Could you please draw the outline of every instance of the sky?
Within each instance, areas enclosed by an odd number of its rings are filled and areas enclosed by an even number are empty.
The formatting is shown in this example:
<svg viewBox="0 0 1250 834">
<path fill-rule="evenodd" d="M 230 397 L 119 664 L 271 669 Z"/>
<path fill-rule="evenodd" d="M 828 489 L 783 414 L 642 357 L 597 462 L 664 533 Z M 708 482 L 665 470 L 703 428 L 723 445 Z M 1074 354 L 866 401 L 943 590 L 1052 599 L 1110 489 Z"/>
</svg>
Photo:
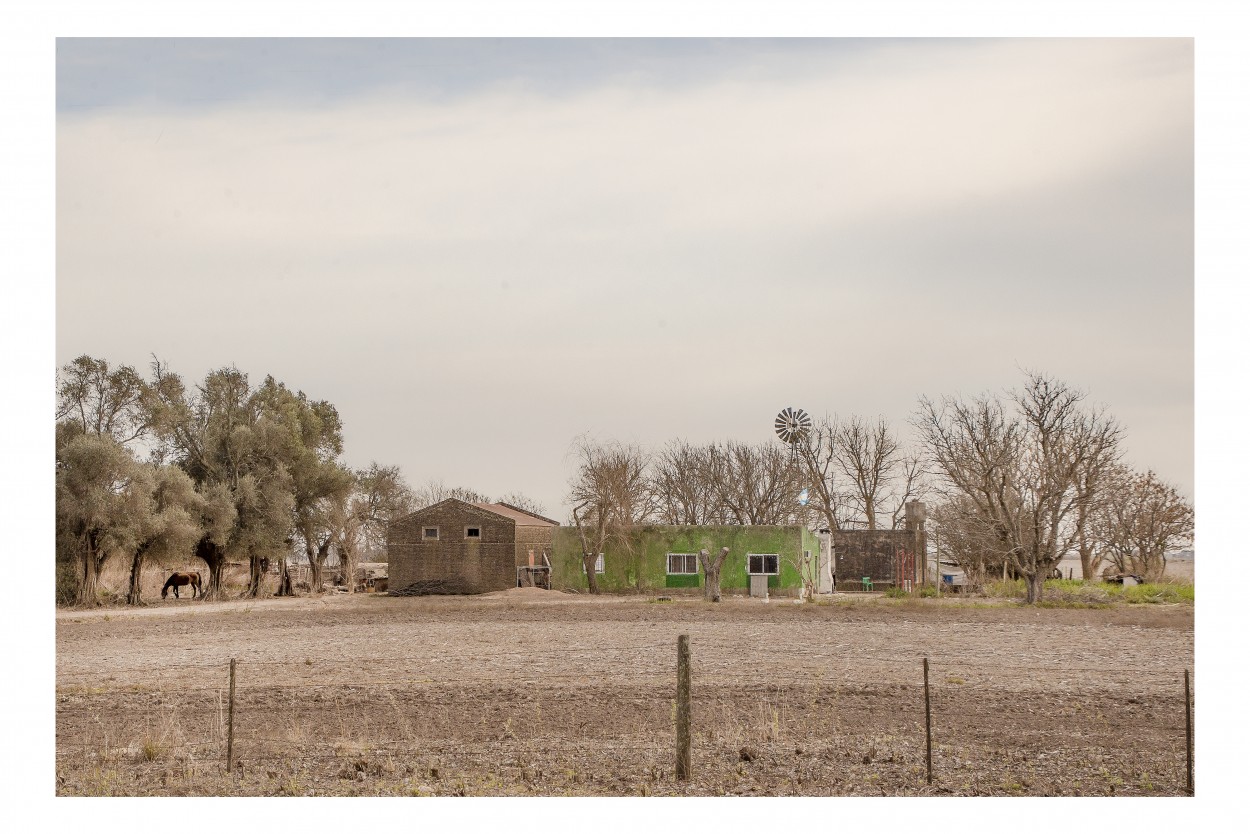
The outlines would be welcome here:
<svg viewBox="0 0 1250 834">
<path fill-rule="evenodd" d="M 1025 369 L 1046 372 L 1082 390 L 1124 424 L 1126 461 L 1194 495 L 1194 48 L 1192 39 L 58 39 L 56 46 L 56 365 L 86 354 L 145 370 L 155 355 L 190 382 L 230 365 L 259 382 L 268 374 L 340 410 L 348 465 L 397 464 L 414 487 L 435 479 L 491 495 L 524 492 L 563 522 L 575 438 L 617 439 L 656 448 L 671 439 L 770 442 L 778 410 L 888 418 L 907 439 L 918 398 L 1002 392 L 1021 383 Z"/>
</svg>

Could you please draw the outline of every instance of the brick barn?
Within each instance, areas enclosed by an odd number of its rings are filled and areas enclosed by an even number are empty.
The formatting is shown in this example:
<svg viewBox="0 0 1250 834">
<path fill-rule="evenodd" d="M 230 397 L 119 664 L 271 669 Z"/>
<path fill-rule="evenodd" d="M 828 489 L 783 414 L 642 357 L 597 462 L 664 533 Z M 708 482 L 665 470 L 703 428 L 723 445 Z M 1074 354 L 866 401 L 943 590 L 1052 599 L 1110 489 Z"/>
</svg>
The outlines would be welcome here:
<svg viewBox="0 0 1250 834">
<path fill-rule="evenodd" d="M 905 505 L 905 527 L 901 530 L 840 530 L 833 533 L 837 585 L 839 591 L 851 591 L 864 589 L 863 579 L 867 578 L 875 590 L 884 590 L 910 581 L 912 587 L 918 587 L 925 578 L 927 539 L 925 530 L 926 510 L 924 502 L 912 501 Z"/>
<path fill-rule="evenodd" d="M 394 595 L 448 594 L 474 594 L 517 587 L 519 568 L 544 564 L 544 556 L 550 557 L 557 522 L 505 503 L 471 503 L 453 499 L 447 499 L 392 522 L 387 531 L 387 547 L 389 567 L 389 594 Z"/>
</svg>

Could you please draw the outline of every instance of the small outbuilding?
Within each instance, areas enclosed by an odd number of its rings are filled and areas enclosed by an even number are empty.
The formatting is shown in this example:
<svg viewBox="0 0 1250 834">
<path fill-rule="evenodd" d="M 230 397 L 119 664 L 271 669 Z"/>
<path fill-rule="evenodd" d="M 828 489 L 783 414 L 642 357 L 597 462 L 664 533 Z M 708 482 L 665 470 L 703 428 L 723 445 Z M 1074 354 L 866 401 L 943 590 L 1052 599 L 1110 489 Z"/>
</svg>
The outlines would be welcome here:
<svg viewBox="0 0 1250 834">
<path fill-rule="evenodd" d="M 529 580 L 549 563 L 554 531 L 559 523 L 506 503 L 471 503 L 454 499 L 447 499 L 392 522 L 386 535 L 389 567 L 389 594 L 395 595 L 448 594 L 474 594 L 516 587 L 522 574 Z"/>
</svg>

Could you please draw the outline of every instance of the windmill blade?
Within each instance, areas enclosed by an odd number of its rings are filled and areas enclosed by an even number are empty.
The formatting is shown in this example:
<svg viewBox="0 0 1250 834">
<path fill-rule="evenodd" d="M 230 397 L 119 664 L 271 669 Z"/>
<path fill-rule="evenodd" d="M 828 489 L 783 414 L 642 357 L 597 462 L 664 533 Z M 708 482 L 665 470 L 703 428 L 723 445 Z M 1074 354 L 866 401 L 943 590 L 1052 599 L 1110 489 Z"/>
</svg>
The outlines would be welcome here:
<svg viewBox="0 0 1250 834">
<path fill-rule="evenodd" d="M 775 421 L 775 432 L 782 441 L 793 446 L 800 440 L 808 434 L 812 424 L 811 419 L 804 410 L 787 407 L 778 414 Z"/>
</svg>

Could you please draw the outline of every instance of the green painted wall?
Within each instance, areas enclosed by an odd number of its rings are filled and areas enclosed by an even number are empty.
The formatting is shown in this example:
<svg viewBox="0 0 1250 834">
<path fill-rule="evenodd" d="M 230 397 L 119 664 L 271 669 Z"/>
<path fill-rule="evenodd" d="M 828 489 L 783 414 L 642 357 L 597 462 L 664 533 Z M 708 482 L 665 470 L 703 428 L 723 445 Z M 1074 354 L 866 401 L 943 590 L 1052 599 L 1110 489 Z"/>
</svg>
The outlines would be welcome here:
<svg viewBox="0 0 1250 834">
<path fill-rule="evenodd" d="M 605 591 L 657 591 L 678 587 L 693 588 L 702 587 L 704 575 L 667 575 L 667 553 L 696 553 L 705 547 L 714 557 L 725 546 L 731 548 L 721 572 L 721 589 L 727 592 L 748 590 L 747 553 L 775 553 L 779 554 L 780 574 L 769 579 L 769 588 L 797 590 L 803 586 L 800 576 L 792 563 L 801 559 L 803 549 L 811 550 L 814 559 L 818 557 L 819 545 L 816 536 L 806 529 L 798 526 L 725 526 L 705 527 L 648 525 L 636 528 L 631 538 L 631 547 L 610 543 L 604 552 L 604 573 L 598 576 L 599 588 Z M 587 588 L 587 582 L 582 569 L 580 540 L 575 527 L 556 528 L 553 542 L 552 583 L 554 588 Z"/>
</svg>

